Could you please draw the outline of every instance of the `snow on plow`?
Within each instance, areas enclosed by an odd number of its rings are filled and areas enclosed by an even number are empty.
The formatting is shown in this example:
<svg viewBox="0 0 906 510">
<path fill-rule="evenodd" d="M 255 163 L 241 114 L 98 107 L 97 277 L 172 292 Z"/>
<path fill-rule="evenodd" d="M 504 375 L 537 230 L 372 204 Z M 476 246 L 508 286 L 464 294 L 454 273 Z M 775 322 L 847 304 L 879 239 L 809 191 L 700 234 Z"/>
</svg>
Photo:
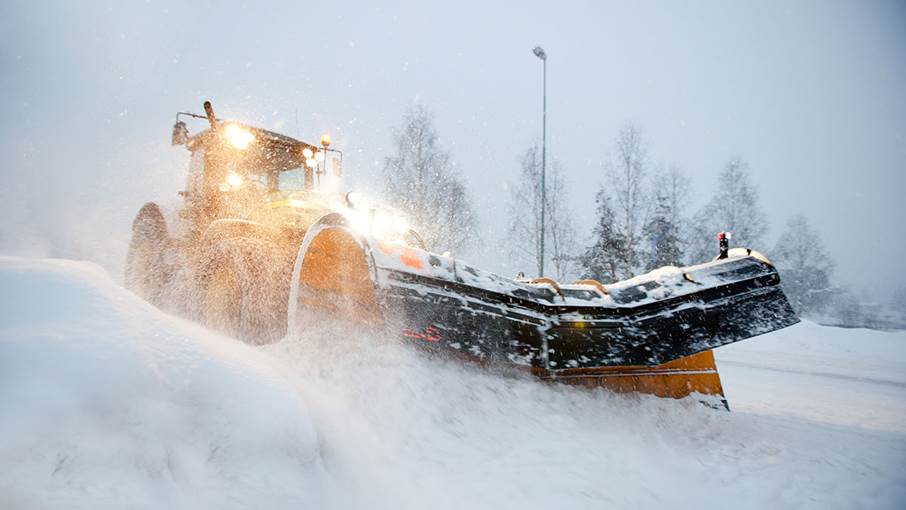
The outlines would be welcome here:
<svg viewBox="0 0 906 510">
<path fill-rule="evenodd" d="M 145 204 L 135 219 L 126 270 L 126 285 L 155 305 L 183 314 L 249 343 L 266 343 L 285 338 L 288 327 L 304 328 L 345 319 L 439 353 L 482 363 L 519 368 L 547 380 L 678 398 L 695 393 L 724 397 L 711 349 L 795 324 L 798 320 L 781 289 L 776 269 L 758 252 L 722 249 L 720 260 L 685 268 L 666 267 L 632 279 L 606 285 L 589 279 L 564 285 L 547 278 L 514 280 L 475 268 L 456 259 L 429 252 L 420 238 L 398 214 L 374 204 L 361 203 L 350 194 L 325 191 L 320 183 L 340 174 L 339 167 L 328 173 L 329 137 L 319 147 L 275 133 L 216 118 L 209 102 L 203 115 L 180 113 L 173 131 L 173 145 L 184 145 L 193 154 L 182 207 L 173 226 L 155 203 Z M 211 127 L 191 137 L 180 116 L 206 119 Z"/>
<path fill-rule="evenodd" d="M 512 280 L 418 248 L 369 238 L 353 230 L 341 215 L 327 217 L 311 229 L 302 244 L 296 264 L 290 308 L 296 312 L 292 319 L 320 317 L 307 311 L 316 308 L 380 328 L 430 349 L 446 352 L 475 361 L 523 367 L 539 377 L 571 384 L 602 386 L 619 391 L 638 391 L 668 397 L 682 397 L 695 393 L 724 396 L 711 349 L 792 325 L 799 321 L 780 288 L 777 271 L 761 254 L 747 250 L 733 250 L 729 258 L 683 269 L 671 267 L 607 286 L 592 281 L 562 286 L 548 279 L 532 282 Z"/>
</svg>

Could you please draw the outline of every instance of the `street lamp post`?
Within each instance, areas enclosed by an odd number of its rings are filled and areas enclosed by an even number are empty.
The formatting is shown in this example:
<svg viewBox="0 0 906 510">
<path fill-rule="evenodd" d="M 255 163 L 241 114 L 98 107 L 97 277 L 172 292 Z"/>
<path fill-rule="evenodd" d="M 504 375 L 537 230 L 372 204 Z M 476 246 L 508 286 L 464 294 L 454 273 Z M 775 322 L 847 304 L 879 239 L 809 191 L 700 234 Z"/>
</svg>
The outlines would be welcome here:
<svg viewBox="0 0 906 510">
<path fill-rule="evenodd" d="M 545 227 L 546 205 L 546 53 L 539 45 L 533 49 L 533 53 L 543 61 L 543 103 L 542 126 L 542 162 L 541 185 L 541 211 L 538 273 L 539 277 L 544 277 L 544 253 Z"/>
</svg>

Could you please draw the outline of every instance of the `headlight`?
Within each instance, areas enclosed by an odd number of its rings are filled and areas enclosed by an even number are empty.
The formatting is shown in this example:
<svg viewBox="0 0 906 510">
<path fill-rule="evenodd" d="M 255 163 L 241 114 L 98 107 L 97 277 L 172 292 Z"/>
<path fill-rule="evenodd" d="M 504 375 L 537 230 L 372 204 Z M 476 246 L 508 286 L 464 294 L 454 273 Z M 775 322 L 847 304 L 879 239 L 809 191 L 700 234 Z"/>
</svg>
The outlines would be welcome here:
<svg viewBox="0 0 906 510">
<path fill-rule="evenodd" d="M 255 136 L 250 131 L 235 124 L 228 124 L 225 128 L 224 134 L 227 140 L 237 149 L 244 150 L 255 140 Z"/>
<path fill-rule="evenodd" d="M 228 185 L 234 188 L 238 188 L 243 184 L 244 180 L 242 176 L 234 172 L 230 172 L 227 177 L 226 182 Z"/>
<path fill-rule="evenodd" d="M 398 214 L 389 211 L 374 209 L 366 210 L 350 209 L 344 210 L 344 215 L 352 228 L 363 234 L 386 240 L 399 239 L 409 230 L 409 225 L 405 218 Z"/>
</svg>

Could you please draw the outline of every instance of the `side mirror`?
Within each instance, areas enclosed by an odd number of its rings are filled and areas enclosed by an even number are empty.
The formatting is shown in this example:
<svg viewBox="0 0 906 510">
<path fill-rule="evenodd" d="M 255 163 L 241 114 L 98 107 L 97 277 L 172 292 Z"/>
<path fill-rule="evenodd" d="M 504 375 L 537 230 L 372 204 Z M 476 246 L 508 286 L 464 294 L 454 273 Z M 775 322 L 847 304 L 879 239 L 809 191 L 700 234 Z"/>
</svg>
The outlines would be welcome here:
<svg viewBox="0 0 906 510">
<path fill-rule="evenodd" d="M 187 143 L 189 137 L 189 133 L 187 127 L 185 123 L 181 121 L 177 121 L 174 125 L 172 133 L 171 144 L 174 146 L 179 145 L 183 145 Z"/>
</svg>

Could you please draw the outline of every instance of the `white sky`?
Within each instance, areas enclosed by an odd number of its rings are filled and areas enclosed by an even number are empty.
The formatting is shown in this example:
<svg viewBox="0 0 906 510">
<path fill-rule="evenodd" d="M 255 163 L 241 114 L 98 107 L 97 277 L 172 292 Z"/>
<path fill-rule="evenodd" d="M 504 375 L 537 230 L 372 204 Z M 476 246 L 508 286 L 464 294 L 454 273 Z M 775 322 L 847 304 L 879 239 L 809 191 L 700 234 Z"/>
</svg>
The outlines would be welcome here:
<svg viewBox="0 0 906 510">
<path fill-rule="evenodd" d="M 548 113 L 549 153 L 563 161 L 581 235 L 592 224 L 593 196 L 602 180 L 601 164 L 619 127 L 629 120 L 645 127 L 654 161 L 675 163 L 694 178 L 697 206 L 705 201 L 725 160 L 737 154 L 749 161 L 771 222 L 769 252 L 787 217 L 803 210 L 820 230 L 838 264 L 838 281 L 873 287 L 881 300 L 906 281 L 899 257 L 906 249 L 906 5 L 894 2 L 678 2 L 617 4 L 612 2 L 408 3 L 377 6 L 352 2 L 246 2 L 3 2 L 0 7 L 0 214 L 9 219 L 0 229 L 0 249 L 95 259 L 116 270 L 121 266 L 131 217 L 145 199 L 175 202 L 185 174 L 186 152 L 169 146 L 169 132 L 176 110 L 200 111 L 203 99 L 212 99 L 219 115 L 260 124 L 314 141 L 325 127 L 347 154 L 346 171 L 360 190 L 376 184 L 391 134 L 407 106 L 417 98 L 434 111 L 442 141 L 453 153 L 481 216 L 484 243 L 466 258 L 490 269 L 512 273 L 498 244 L 505 228 L 505 182 L 516 177 L 518 153 L 540 134 L 541 64 L 530 51 L 540 43 L 549 54 Z"/>
</svg>

